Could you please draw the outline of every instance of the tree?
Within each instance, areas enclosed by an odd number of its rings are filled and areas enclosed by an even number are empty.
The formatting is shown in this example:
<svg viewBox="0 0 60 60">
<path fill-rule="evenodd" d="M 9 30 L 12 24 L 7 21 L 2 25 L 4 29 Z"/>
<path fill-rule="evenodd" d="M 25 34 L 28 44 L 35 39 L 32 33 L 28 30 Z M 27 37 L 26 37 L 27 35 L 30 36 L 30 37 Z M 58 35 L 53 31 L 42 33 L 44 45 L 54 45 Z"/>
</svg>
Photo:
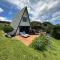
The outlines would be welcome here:
<svg viewBox="0 0 60 60">
<path fill-rule="evenodd" d="M 13 31 L 13 28 L 9 25 L 5 25 L 3 29 L 3 31 L 7 33 Z"/>
<path fill-rule="evenodd" d="M 42 27 L 41 28 L 42 23 L 40 22 L 35 21 L 31 22 L 31 28 L 34 29 L 39 29 L 39 31 Z"/>
<path fill-rule="evenodd" d="M 51 33 L 53 29 L 54 25 L 49 22 L 43 22 L 42 25 L 43 30 L 48 33 L 51 34 Z"/>
<path fill-rule="evenodd" d="M 60 25 L 55 25 L 55 27 L 54 27 L 52 32 L 52 36 L 57 39 L 60 39 Z"/>
</svg>

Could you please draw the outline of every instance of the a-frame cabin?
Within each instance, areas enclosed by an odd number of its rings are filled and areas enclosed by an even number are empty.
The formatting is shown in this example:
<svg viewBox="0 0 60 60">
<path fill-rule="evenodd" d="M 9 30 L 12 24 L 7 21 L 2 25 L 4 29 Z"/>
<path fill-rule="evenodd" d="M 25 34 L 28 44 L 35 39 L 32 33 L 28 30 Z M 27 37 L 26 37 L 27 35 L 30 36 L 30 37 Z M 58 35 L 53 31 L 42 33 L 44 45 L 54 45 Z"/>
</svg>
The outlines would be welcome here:
<svg viewBox="0 0 60 60">
<path fill-rule="evenodd" d="M 30 27 L 30 21 L 28 12 L 27 7 L 24 7 L 23 9 L 16 14 L 12 21 L 11 25 L 14 29 L 15 30 L 17 31 L 14 33 L 19 34 L 20 34 L 20 32 L 26 31 L 24 32 L 29 33 Z"/>
</svg>

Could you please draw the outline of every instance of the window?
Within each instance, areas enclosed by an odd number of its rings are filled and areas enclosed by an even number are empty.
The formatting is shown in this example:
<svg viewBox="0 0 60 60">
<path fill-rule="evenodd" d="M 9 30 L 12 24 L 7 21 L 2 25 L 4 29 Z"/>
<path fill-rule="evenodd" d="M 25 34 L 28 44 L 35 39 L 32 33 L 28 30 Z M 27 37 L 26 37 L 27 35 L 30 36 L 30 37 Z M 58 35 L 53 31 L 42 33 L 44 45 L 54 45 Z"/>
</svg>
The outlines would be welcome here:
<svg viewBox="0 0 60 60">
<path fill-rule="evenodd" d="M 23 22 L 27 22 L 27 17 L 23 17 Z"/>
</svg>

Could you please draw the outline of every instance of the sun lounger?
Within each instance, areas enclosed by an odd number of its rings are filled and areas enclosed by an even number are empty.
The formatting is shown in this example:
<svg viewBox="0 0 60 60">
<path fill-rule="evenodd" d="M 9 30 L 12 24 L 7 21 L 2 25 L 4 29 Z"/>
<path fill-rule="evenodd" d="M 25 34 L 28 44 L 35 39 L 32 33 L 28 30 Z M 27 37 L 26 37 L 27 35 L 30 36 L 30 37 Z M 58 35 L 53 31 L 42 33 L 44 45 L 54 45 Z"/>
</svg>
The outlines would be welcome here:
<svg viewBox="0 0 60 60">
<path fill-rule="evenodd" d="M 24 37 L 29 37 L 29 34 L 26 34 L 26 32 L 20 32 L 20 35 Z"/>
</svg>

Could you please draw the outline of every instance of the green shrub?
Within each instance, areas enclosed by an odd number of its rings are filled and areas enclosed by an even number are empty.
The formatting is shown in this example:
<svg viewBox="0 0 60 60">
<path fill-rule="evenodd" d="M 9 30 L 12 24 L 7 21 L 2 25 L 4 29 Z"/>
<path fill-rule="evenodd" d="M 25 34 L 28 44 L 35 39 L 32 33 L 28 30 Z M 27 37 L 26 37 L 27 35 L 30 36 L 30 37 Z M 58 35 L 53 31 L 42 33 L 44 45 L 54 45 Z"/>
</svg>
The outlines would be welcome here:
<svg viewBox="0 0 60 60">
<path fill-rule="evenodd" d="M 0 30 L 3 30 L 6 24 L 7 25 L 11 25 L 7 23 L 0 23 Z"/>
<path fill-rule="evenodd" d="M 5 24 L 4 23 L 0 23 L 0 30 L 3 30 Z"/>
<path fill-rule="evenodd" d="M 53 29 L 52 34 L 53 37 L 57 39 L 60 39 L 60 25 L 56 25 Z"/>
<path fill-rule="evenodd" d="M 42 36 L 44 35 L 41 36 L 37 38 L 36 39 L 31 45 L 31 47 L 37 50 L 44 51 L 42 50 L 46 50 L 47 45 L 48 47 L 49 41 L 46 37 L 47 36 Z"/>
<path fill-rule="evenodd" d="M 14 29 L 9 25 L 5 25 L 3 29 L 3 31 L 7 33 L 12 31 Z"/>
</svg>

